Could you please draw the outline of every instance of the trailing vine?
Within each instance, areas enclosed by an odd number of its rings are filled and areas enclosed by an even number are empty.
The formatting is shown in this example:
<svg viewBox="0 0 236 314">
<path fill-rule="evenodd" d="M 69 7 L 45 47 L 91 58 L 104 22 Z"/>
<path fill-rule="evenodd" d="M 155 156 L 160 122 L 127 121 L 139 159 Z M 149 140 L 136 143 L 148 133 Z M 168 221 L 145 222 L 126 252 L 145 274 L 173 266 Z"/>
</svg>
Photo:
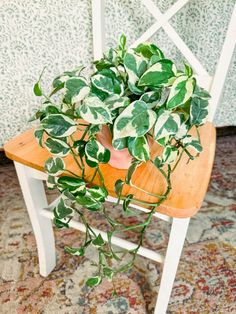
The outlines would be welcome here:
<svg viewBox="0 0 236 314">
<path fill-rule="evenodd" d="M 198 86 L 191 67 L 185 63 L 183 70 L 177 69 L 173 62 L 165 57 L 162 51 L 154 44 L 144 43 L 129 51 L 126 47 L 126 37 L 122 35 L 116 48 L 111 48 L 102 59 L 94 62 L 96 70 L 87 80 L 82 74 L 83 66 L 54 78 L 52 91 L 47 96 L 42 90 L 41 85 L 42 73 L 34 88 L 35 95 L 42 97 L 41 107 L 31 120 L 39 120 L 39 125 L 35 132 L 35 136 L 40 146 L 45 147 L 52 155 L 45 163 L 45 170 L 48 174 L 47 186 L 51 189 L 58 189 L 62 195 L 54 210 L 54 223 L 59 228 L 68 228 L 73 215 L 77 213 L 85 228 L 84 243 L 79 247 L 65 247 L 66 252 L 83 257 L 88 246 L 93 245 L 98 250 L 98 261 L 92 264 L 97 267 L 97 275 L 86 280 L 88 286 L 98 285 L 105 278 L 112 280 L 113 276 L 132 267 L 139 249 L 143 242 L 144 234 L 156 210 L 167 198 L 171 190 L 171 175 L 185 153 L 192 161 L 202 150 L 198 127 L 205 123 L 208 113 L 208 92 Z M 131 225 L 120 222 L 110 216 L 105 207 L 105 201 L 108 194 L 104 177 L 100 165 L 110 163 L 111 151 L 98 140 L 104 126 L 108 127 L 112 137 L 112 147 L 118 151 L 127 148 L 132 159 L 124 181 L 120 179 L 116 181 L 114 189 L 117 195 L 117 204 L 122 202 L 124 212 L 133 215 L 129 204 L 143 205 L 150 208 L 143 222 Z M 162 195 L 149 192 L 135 185 L 132 179 L 137 168 L 142 164 L 150 161 L 166 182 L 166 189 Z M 121 258 L 123 251 L 112 248 L 112 237 L 131 230 L 139 232 L 139 240 L 135 248 L 129 251 L 131 258 L 125 265 Z M 110 226 L 106 239 L 95 232 L 81 209 L 82 207 L 87 210 L 102 213 Z M 126 184 L 153 197 L 157 200 L 149 203 L 139 199 L 132 194 L 124 195 L 123 188 Z M 151 159 L 151 140 L 159 144 L 162 148 L 161 154 Z M 64 159 L 70 155 L 78 170 L 67 169 Z M 194 137 L 189 133 L 192 128 L 196 128 L 198 137 Z M 89 177 L 86 171 L 88 167 L 94 171 Z M 116 260 L 118 267 L 112 267 L 111 260 Z M 98 177 L 100 182 L 99 186 L 93 182 Z"/>
</svg>

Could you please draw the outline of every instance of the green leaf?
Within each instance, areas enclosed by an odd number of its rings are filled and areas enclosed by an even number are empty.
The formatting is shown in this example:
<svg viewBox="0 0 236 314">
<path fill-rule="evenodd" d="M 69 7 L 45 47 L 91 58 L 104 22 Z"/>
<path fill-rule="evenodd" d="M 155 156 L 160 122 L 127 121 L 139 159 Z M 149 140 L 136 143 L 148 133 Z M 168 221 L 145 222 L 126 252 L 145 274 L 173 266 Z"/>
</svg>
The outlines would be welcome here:
<svg viewBox="0 0 236 314">
<path fill-rule="evenodd" d="M 86 186 L 85 182 L 81 179 L 73 177 L 65 176 L 58 178 L 58 189 L 62 191 L 67 190 L 74 195 L 79 194 L 77 193 L 84 194 L 86 193 Z"/>
<path fill-rule="evenodd" d="M 210 96 L 209 92 L 202 88 L 197 85 L 195 85 L 194 94 L 193 92 L 193 97 L 201 98 L 205 99 L 209 99 L 211 98 L 211 94 Z"/>
<path fill-rule="evenodd" d="M 101 125 L 95 124 L 97 125 L 90 125 L 89 131 L 89 135 L 93 135 L 93 136 L 100 132 L 102 129 L 102 125 Z"/>
<path fill-rule="evenodd" d="M 76 196 L 73 195 L 70 191 L 66 189 L 67 190 L 63 190 L 61 193 L 62 198 L 66 200 L 76 201 Z M 59 190 L 59 187 L 58 188 Z"/>
<path fill-rule="evenodd" d="M 166 59 L 162 59 L 151 66 L 142 76 L 139 80 L 138 85 L 139 86 L 158 86 L 156 87 L 163 86 L 168 86 L 172 84 L 175 79 L 176 71 L 176 70 L 175 66 L 171 60 Z"/>
<path fill-rule="evenodd" d="M 191 77 L 193 74 L 193 70 L 188 64 L 184 64 L 185 68 L 185 74 L 189 77 Z"/>
<path fill-rule="evenodd" d="M 127 107 L 130 103 L 130 101 L 128 97 L 120 97 L 119 95 L 115 94 L 109 97 L 105 100 L 105 103 L 111 112 L 118 109 L 119 108 Z"/>
<path fill-rule="evenodd" d="M 127 138 L 122 138 L 120 139 L 112 139 L 112 144 L 113 148 L 115 148 L 117 150 L 121 150 L 125 148 L 127 148 L 128 145 Z"/>
<path fill-rule="evenodd" d="M 159 59 L 164 59 L 164 55 L 163 53 L 158 47 L 151 43 L 141 43 L 133 50 L 137 53 L 139 53 L 144 57 L 148 59 L 151 59 L 152 56 L 155 56 L 157 61 L 161 60 Z"/>
<path fill-rule="evenodd" d="M 94 139 L 92 139 L 86 144 L 85 149 L 86 160 L 87 164 L 91 167 L 96 167 L 98 163 L 108 163 L 110 159 L 110 151 L 97 141 Z"/>
<path fill-rule="evenodd" d="M 113 67 L 113 64 L 107 60 L 103 59 L 99 60 L 96 60 L 94 63 L 97 70 L 100 71 L 104 69 Z"/>
<path fill-rule="evenodd" d="M 174 82 L 171 88 L 169 96 L 167 102 L 167 109 L 172 109 L 182 105 L 183 104 L 189 100 L 193 93 L 194 86 L 195 84 L 195 79 L 193 78 L 189 78 L 186 76 L 179 76 Z"/>
<path fill-rule="evenodd" d="M 180 117 L 177 113 L 173 113 L 170 111 L 165 110 L 161 112 L 161 113 L 157 118 L 154 128 L 154 132 L 155 140 L 158 140 L 171 135 L 175 135 L 177 132 L 180 126 Z"/>
<path fill-rule="evenodd" d="M 119 199 L 121 196 L 121 192 L 122 194 L 123 185 L 126 183 L 120 179 L 118 179 L 115 183 L 115 190 L 116 194 L 118 197 Z"/>
<path fill-rule="evenodd" d="M 155 122 L 156 118 L 156 114 L 153 110 L 149 109 L 146 103 L 142 101 L 138 100 L 132 103 L 127 107 L 122 112 L 115 121 L 113 130 L 114 134 L 113 138 L 114 140 L 130 136 L 131 137 L 137 137 L 145 135 L 152 127 Z"/>
<path fill-rule="evenodd" d="M 154 164 L 157 168 L 162 168 L 163 167 L 163 163 L 162 158 L 161 159 L 158 155 L 157 158 L 156 156 L 153 162 Z"/>
<path fill-rule="evenodd" d="M 63 101 L 67 104 L 72 104 L 77 103 L 84 99 L 89 93 L 90 92 L 90 88 L 87 84 L 86 80 L 82 77 L 73 77 L 69 79 L 65 82 L 65 84 L 66 92 L 64 96 L 64 100 Z"/>
<path fill-rule="evenodd" d="M 183 145 L 184 145 L 184 148 L 189 148 L 187 149 L 191 148 L 194 149 L 196 153 L 198 153 L 202 152 L 203 148 L 201 144 L 197 138 L 194 138 L 190 136 L 185 137 L 182 141 Z"/>
<path fill-rule="evenodd" d="M 38 96 L 42 96 L 43 94 L 41 89 L 40 84 L 38 81 L 34 86 L 33 90 L 35 95 Z"/>
<path fill-rule="evenodd" d="M 88 193 L 84 194 L 86 195 L 81 195 L 81 194 L 76 197 L 76 202 L 82 206 L 83 206 L 92 211 L 97 211 L 101 209 L 102 205 L 102 203 L 91 197 L 92 196 Z"/>
<path fill-rule="evenodd" d="M 136 54 L 131 52 L 127 52 L 125 55 L 124 60 L 124 66 L 126 71 L 128 75 L 128 84 L 130 89 L 134 94 L 138 94 L 138 95 L 143 93 L 143 89 L 136 86 L 136 84 L 141 76 L 146 71 L 147 67 L 147 61 L 142 57 Z"/>
<path fill-rule="evenodd" d="M 103 124 L 112 123 L 112 118 L 110 110 L 105 105 L 98 97 L 94 96 L 90 96 L 90 97 L 85 98 L 82 105 L 78 108 L 80 116 L 86 121 L 90 122 L 89 123 L 97 125 L 98 124 Z"/>
<path fill-rule="evenodd" d="M 81 72 L 84 68 L 84 66 L 80 66 L 74 70 L 70 71 L 66 71 L 61 74 L 54 79 L 52 84 L 55 89 L 56 89 L 60 86 L 63 85 L 63 88 L 65 83 L 69 78 L 79 76 Z"/>
<path fill-rule="evenodd" d="M 134 196 L 135 195 L 129 194 L 128 194 L 124 200 L 123 203 L 123 209 L 126 213 L 128 211 L 128 207 Z"/>
<path fill-rule="evenodd" d="M 48 188 L 51 189 L 55 189 L 57 186 L 57 177 L 56 177 L 49 175 L 46 182 Z"/>
<path fill-rule="evenodd" d="M 150 149 L 147 140 L 145 136 L 140 136 L 142 137 L 135 137 L 137 138 L 131 137 L 128 140 L 128 148 L 131 155 L 135 158 L 141 161 L 145 161 L 145 162 L 150 159 Z"/>
<path fill-rule="evenodd" d="M 65 204 L 64 200 L 61 198 L 57 205 L 54 209 L 54 214 L 57 219 L 62 219 L 72 215 L 73 213 L 73 209 Z"/>
<path fill-rule="evenodd" d="M 129 168 L 127 172 L 126 179 L 125 178 L 125 183 L 130 184 L 132 176 L 137 168 L 140 164 L 141 162 L 138 160 L 133 160 L 130 167 Z"/>
<path fill-rule="evenodd" d="M 100 276 L 95 276 L 97 277 L 92 277 L 87 280 L 86 283 L 87 286 L 91 287 L 99 285 L 102 281 L 102 277 Z"/>
<path fill-rule="evenodd" d="M 173 146 L 167 145 L 169 146 L 166 146 L 162 154 L 162 162 L 168 164 L 169 164 L 173 163 L 176 159 L 179 153 L 179 152 L 178 148 L 177 148 Z"/>
<path fill-rule="evenodd" d="M 61 229 L 62 228 L 69 228 L 69 226 L 68 222 L 61 221 L 60 219 L 56 218 L 55 219 L 54 217 L 53 222 L 57 228 Z"/>
<path fill-rule="evenodd" d="M 64 85 L 66 84 L 62 83 L 61 84 L 57 86 L 57 87 L 52 90 L 49 96 L 50 97 L 57 93 L 59 91 L 63 88 L 64 88 Z"/>
<path fill-rule="evenodd" d="M 123 33 L 120 37 L 119 42 L 122 49 L 125 49 L 126 45 L 126 37 Z"/>
<path fill-rule="evenodd" d="M 123 86 L 119 81 L 113 71 L 109 69 L 105 69 L 96 74 L 91 77 L 91 83 L 93 88 L 92 91 L 99 97 L 100 95 L 102 100 L 103 100 L 109 96 L 115 94 L 122 95 L 124 90 L 123 91 Z"/>
<path fill-rule="evenodd" d="M 50 152 L 50 153 L 59 157 L 64 157 L 68 155 L 70 151 L 70 148 L 68 144 L 64 141 L 60 139 L 51 138 L 47 138 L 45 145 Z"/>
<path fill-rule="evenodd" d="M 96 186 L 92 187 L 88 189 L 87 190 L 86 195 L 89 196 L 95 200 L 100 202 L 104 202 L 107 196 L 108 196 L 108 192 L 107 191 L 104 187 L 103 187 Z"/>
<path fill-rule="evenodd" d="M 45 163 L 45 171 L 51 175 L 54 176 L 58 176 L 63 173 L 65 169 L 65 165 L 63 159 L 62 159 L 59 157 L 49 157 Z"/>
<path fill-rule="evenodd" d="M 151 92 L 147 92 L 143 94 L 140 98 L 140 100 L 144 101 L 147 105 L 149 109 L 153 108 L 158 105 L 161 105 L 159 104 L 160 102 L 161 96 L 161 92 L 157 91 L 149 91 Z"/>
<path fill-rule="evenodd" d="M 45 68 L 44 68 L 41 73 L 39 77 L 38 81 L 34 86 L 33 90 L 35 95 L 38 96 L 42 96 L 43 94 L 40 84 L 42 76 L 44 72 Z"/>
<path fill-rule="evenodd" d="M 193 125 L 201 125 L 205 123 L 207 119 L 209 111 L 208 112 L 209 108 L 208 100 L 207 99 L 195 98 L 196 97 L 192 98 L 190 109 L 190 124 Z"/>
<path fill-rule="evenodd" d="M 87 142 L 83 140 L 76 140 L 78 141 L 74 141 L 73 146 L 73 147 L 78 154 L 82 157 L 85 155 L 85 146 Z"/>
<path fill-rule="evenodd" d="M 68 246 L 65 246 L 64 248 L 65 252 L 71 254 L 71 255 L 80 256 L 84 256 L 85 252 L 84 248 L 82 247 L 76 248 Z"/>
<path fill-rule="evenodd" d="M 34 135 L 38 143 L 42 148 L 43 146 L 43 139 L 44 131 L 41 127 L 39 128 L 34 131 Z"/>
<path fill-rule="evenodd" d="M 72 134 L 76 131 L 77 127 L 76 122 L 74 121 L 70 118 L 64 115 L 60 114 L 50 114 L 41 121 L 41 125 L 48 134 L 53 137 L 57 137 L 61 138 L 62 137 L 66 137 Z"/>
<path fill-rule="evenodd" d="M 111 281 L 114 275 L 114 273 L 112 269 L 107 267 L 104 267 L 103 270 L 103 275 L 110 281 Z"/>
<path fill-rule="evenodd" d="M 93 245 L 97 247 L 101 247 L 101 246 L 105 245 L 105 242 L 102 237 L 100 233 L 92 242 Z"/>
</svg>

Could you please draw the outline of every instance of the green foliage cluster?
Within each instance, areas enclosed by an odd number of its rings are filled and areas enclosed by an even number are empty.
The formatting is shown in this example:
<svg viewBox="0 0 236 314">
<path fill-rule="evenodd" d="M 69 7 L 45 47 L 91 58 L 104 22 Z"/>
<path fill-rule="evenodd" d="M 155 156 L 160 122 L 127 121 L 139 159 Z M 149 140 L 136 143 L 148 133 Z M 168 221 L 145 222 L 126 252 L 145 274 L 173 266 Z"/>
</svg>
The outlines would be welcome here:
<svg viewBox="0 0 236 314">
<path fill-rule="evenodd" d="M 209 93 L 198 86 L 191 67 L 185 64 L 183 70 L 179 70 L 171 60 L 166 59 L 162 51 L 152 43 L 144 43 L 133 49 L 127 50 L 126 45 L 126 37 L 122 35 L 119 41 L 118 47 L 110 49 L 101 60 L 94 62 L 96 70 L 88 80 L 82 74 L 83 66 L 71 71 L 67 71 L 53 80 L 53 88 L 49 96 L 45 95 L 41 87 L 41 75 L 34 87 L 35 96 L 42 96 L 42 105 L 33 118 L 39 120 L 40 124 L 35 131 L 35 136 L 41 146 L 47 148 L 52 155 L 45 163 L 45 169 L 48 174 L 48 179 L 47 183 L 49 188 L 57 188 L 61 193 L 61 198 L 54 210 L 54 223 L 59 228 L 68 228 L 74 213 L 78 213 L 86 229 L 84 244 L 80 247 L 65 247 L 66 251 L 74 255 L 83 256 L 88 246 L 93 245 L 98 249 L 98 262 L 93 262 L 97 269 L 96 277 L 89 278 L 87 282 L 88 286 L 98 285 L 105 278 L 111 280 L 116 273 L 129 269 L 133 264 L 139 248 L 142 244 L 144 233 L 156 209 L 167 197 L 171 189 L 171 174 L 177 166 L 183 154 L 187 154 L 190 159 L 194 159 L 202 150 L 199 134 L 195 139 L 188 133 L 193 127 L 197 128 L 206 122 L 208 111 Z M 97 136 L 103 125 L 107 125 L 112 135 L 112 145 L 117 151 L 127 148 L 132 158 L 132 163 L 127 172 L 125 181 L 118 180 L 115 185 L 118 201 L 122 201 L 124 213 L 131 215 L 130 203 L 150 206 L 150 211 L 146 215 L 143 223 L 132 225 L 126 225 L 111 218 L 104 205 L 108 192 L 100 167 L 101 164 L 109 163 L 111 152 L 98 141 Z M 122 191 L 124 185 L 130 185 L 140 190 L 132 181 L 132 177 L 140 163 L 152 162 L 155 167 L 163 176 L 166 181 L 167 188 L 163 195 L 158 195 L 142 190 L 148 194 L 156 197 L 157 201 L 153 203 L 146 203 L 136 199 L 134 195 L 123 196 Z M 140 234 L 140 240 L 135 249 L 129 251 L 132 257 L 128 263 L 122 264 L 120 252 L 114 250 L 111 245 L 112 236 L 132 229 Z M 85 208 L 90 211 L 102 211 L 111 227 L 107 234 L 107 244 L 100 234 L 96 234 L 83 213 L 81 207 Z M 150 141 L 147 137 L 151 138 L 164 148 L 161 155 L 151 159 L 150 154 Z M 78 173 L 72 173 L 65 165 L 64 158 L 71 154 L 78 168 Z M 94 169 L 94 175 L 90 181 L 86 181 L 85 164 Z M 118 261 L 120 266 L 111 268 L 111 259 Z M 100 185 L 95 185 L 93 181 L 96 175 L 100 178 Z M 82 132 L 80 139 L 75 139 L 75 134 L 78 130 Z M 54 100 L 55 94 L 59 94 L 57 104 Z"/>
</svg>

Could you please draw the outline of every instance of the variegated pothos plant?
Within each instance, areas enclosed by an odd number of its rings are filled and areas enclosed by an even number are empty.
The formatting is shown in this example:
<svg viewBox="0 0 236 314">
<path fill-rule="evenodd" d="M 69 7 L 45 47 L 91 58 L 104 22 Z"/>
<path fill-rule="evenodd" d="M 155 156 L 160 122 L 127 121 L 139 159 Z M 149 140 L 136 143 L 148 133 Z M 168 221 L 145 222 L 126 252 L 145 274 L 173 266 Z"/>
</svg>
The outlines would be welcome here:
<svg viewBox="0 0 236 314">
<path fill-rule="evenodd" d="M 208 100 L 210 96 L 208 92 L 198 86 L 191 67 L 185 64 L 183 70 L 178 70 L 172 60 L 166 59 L 162 51 L 152 43 L 144 43 L 133 49 L 127 50 L 126 45 L 126 38 L 122 34 L 117 48 L 109 50 L 102 59 L 95 62 L 96 71 L 87 80 L 82 74 L 83 66 L 71 71 L 67 71 L 53 80 L 53 90 L 49 95 L 45 95 L 41 87 L 41 75 L 34 87 L 35 96 L 42 96 L 42 106 L 35 114 L 32 120 L 39 119 L 39 126 L 34 132 L 39 145 L 48 149 L 52 156 L 45 162 L 45 169 L 48 174 L 47 184 L 49 188 L 57 188 L 62 195 L 54 210 L 54 223 L 59 228 L 68 228 L 73 215 L 77 213 L 84 224 L 86 230 L 84 242 L 80 247 L 65 247 L 66 251 L 74 255 L 83 256 L 87 247 L 92 244 L 98 251 L 98 261 L 92 263 L 97 267 L 97 275 L 88 279 L 87 284 L 91 286 L 97 285 L 105 278 L 112 280 L 114 274 L 129 269 L 133 264 L 138 250 L 142 243 L 144 233 L 156 209 L 167 197 L 171 189 L 171 175 L 179 162 L 183 154 L 187 154 L 190 159 L 194 159 L 202 150 L 199 134 L 196 138 L 191 136 L 188 132 L 193 128 L 197 128 L 206 122 L 208 111 Z M 135 224 L 131 226 L 116 220 L 110 216 L 104 205 L 108 193 L 105 180 L 100 169 L 100 164 L 108 163 L 110 158 L 110 151 L 99 142 L 96 136 L 103 125 L 107 125 L 112 133 L 112 145 L 117 151 L 127 148 L 132 158 L 132 162 L 127 174 L 125 181 L 118 180 L 114 187 L 118 197 L 118 202 L 122 201 L 125 214 L 133 215 L 129 207 L 130 202 L 151 206 L 150 211 L 142 223 Z M 121 193 L 123 186 L 127 184 L 137 188 L 132 181 L 132 176 L 139 165 L 150 161 L 163 176 L 167 184 L 167 189 L 163 195 L 158 195 L 147 192 L 158 200 L 154 203 L 145 203 L 130 194 L 125 196 Z M 111 245 L 112 235 L 127 231 L 132 230 L 140 233 L 140 240 L 136 248 L 130 251 L 131 257 L 128 262 L 122 263 L 120 255 Z M 90 211 L 101 211 L 111 226 L 107 233 L 108 243 L 91 228 L 82 207 Z M 148 136 L 163 147 L 162 154 L 151 160 Z M 78 168 L 78 172 L 73 173 L 70 169 L 66 169 L 64 158 L 71 154 Z M 94 175 L 90 181 L 86 180 L 85 164 L 94 169 Z M 101 184 L 98 186 L 93 183 L 95 176 L 99 176 Z M 112 267 L 111 259 L 117 260 L 116 267 Z M 81 135 L 79 139 L 77 137 L 78 129 Z"/>
</svg>

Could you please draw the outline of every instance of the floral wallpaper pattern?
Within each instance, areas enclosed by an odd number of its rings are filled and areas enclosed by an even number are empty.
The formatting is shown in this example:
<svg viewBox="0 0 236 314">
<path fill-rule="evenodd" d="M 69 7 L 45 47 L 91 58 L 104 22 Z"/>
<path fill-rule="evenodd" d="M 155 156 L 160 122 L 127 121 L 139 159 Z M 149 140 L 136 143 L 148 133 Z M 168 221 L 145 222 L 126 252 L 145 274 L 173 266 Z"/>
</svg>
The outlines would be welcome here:
<svg viewBox="0 0 236 314">
<path fill-rule="evenodd" d="M 10 138 L 30 127 L 27 121 L 39 104 L 38 99 L 33 95 L 32 87 L 42 69 L 46 66 L 45 77 L 47 82 L 56 75 L 67 69 L 71 69 L 80 64 L 88 65 L 92 58 L 92 39 L 91 0 L 0 0 L 0 147 Z M 229 20 L 236 0 L 191 0 L 170 20 L 173 26 L 207 69 L 209 73 L 213 74 L 218 60 Z M 106 0 L 105 12 L 106 20 L 106 46 L 115 45 L 117 37 L 123 32 L 127 35 L 130 44 L 148 28 L 155 20 L 139 0 Z M 225 86 L 215 119 L 216 126 L 236 125 L 236 50 L 231 62 L 231 67 L 228 74 L 228 80 Z M 151 39 L 163 49 L 167 56 L 171 56 L 178 63 L 183 58 L 177 48 L 173 45 L 164 31 L 160 30 Z M 162 12 L 165 12 L 176 0 L 155 0 Z M 44 88 L 48 91 L 49 83 L 44 81 Z"/>
</svg>

